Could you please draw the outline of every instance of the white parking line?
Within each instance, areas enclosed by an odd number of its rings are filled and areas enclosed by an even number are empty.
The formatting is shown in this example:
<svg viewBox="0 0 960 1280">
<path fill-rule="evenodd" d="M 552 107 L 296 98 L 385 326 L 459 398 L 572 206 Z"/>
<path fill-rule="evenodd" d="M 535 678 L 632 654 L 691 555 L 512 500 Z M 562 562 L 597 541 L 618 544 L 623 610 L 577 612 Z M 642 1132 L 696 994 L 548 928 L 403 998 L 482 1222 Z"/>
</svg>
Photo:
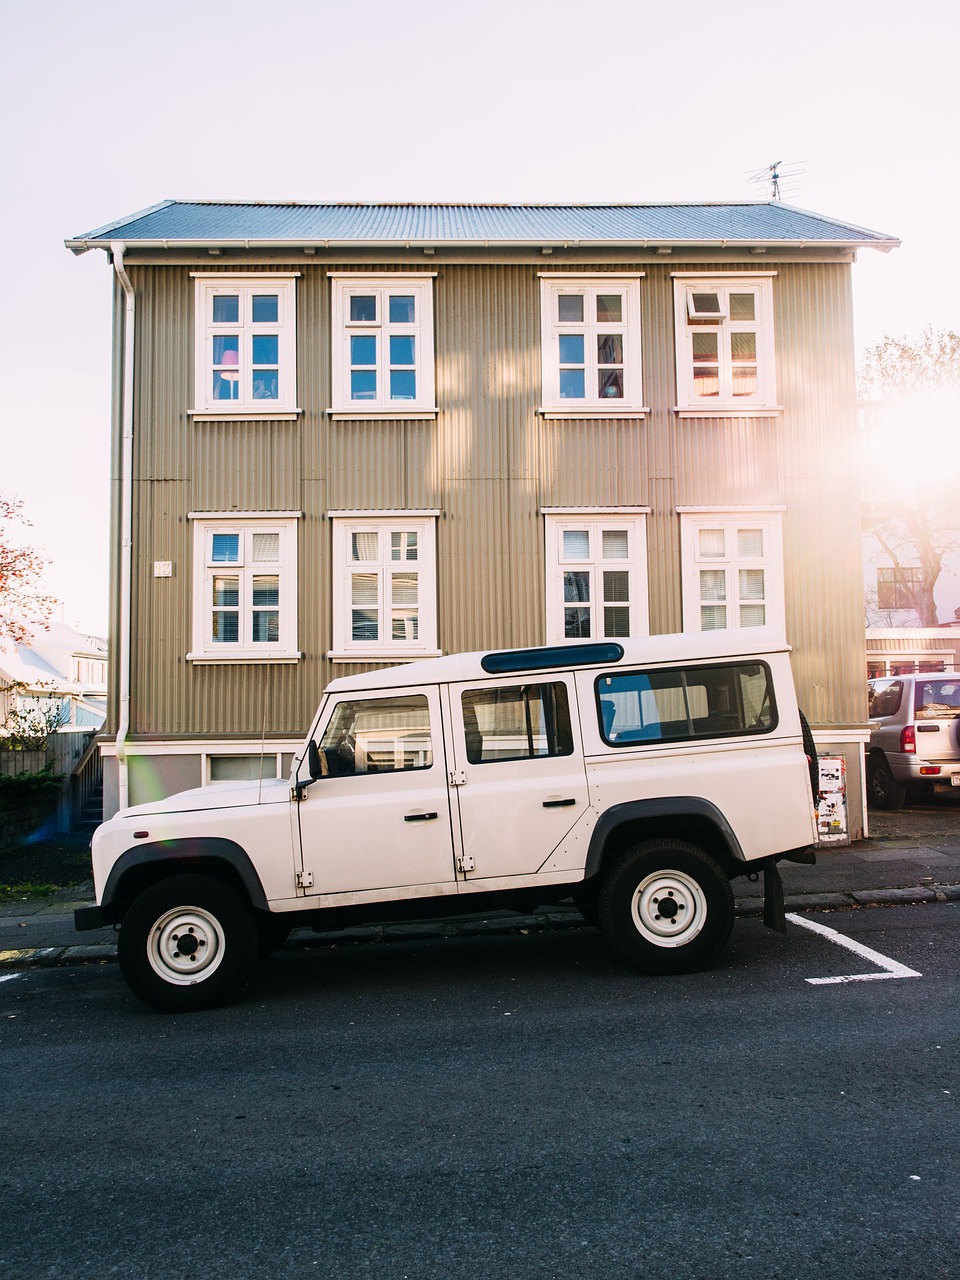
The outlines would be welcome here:
<svg viewBox="0 0 960 1280">
<path fill-rule="evenodd" d="M 919 977 L 923 975 L 849 938 L 835 930 L 793 913 L 788 913 L 786 919 L 795 924 L 820 934 L 836 944 L 847 949 L 877 965 L 882 971 L 873 973 L 804 979 L 808 983 L 820 985 L 902 978 Z"/>
<path fill-rule="evenodd" d="M 20 973 L 10 973 L 12 974 L 0 975 L 0 982 L 2 982 L 16 978 L 22 976 Z"/>
</svg>

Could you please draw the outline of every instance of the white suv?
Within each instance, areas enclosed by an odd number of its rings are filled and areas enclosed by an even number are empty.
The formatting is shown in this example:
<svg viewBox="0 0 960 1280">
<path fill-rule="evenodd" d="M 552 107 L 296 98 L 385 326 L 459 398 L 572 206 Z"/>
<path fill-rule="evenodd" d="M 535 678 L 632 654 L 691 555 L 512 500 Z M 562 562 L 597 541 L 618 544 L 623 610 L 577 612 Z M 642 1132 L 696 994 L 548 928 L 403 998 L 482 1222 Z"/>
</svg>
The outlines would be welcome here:
<svg viewBox="0 0 960 1280">
<path fill-rule="evenodd" d="M 684 972 L 705 966 L 725 947 L 735 916 L 730 879 L 764 870 L 766 923 L 784 928 L 778 860 L 814 861 L 815 813 L 787 646 L 782 636 L 756 629 L 449 656 L 336 680 L 329 685 L 288 780 L 215 784 L 121 811 L 94 833 L 93 860 L 98 905 L 77 911 L 77 928 L 119 923 L 119 959 L 125 979 L 139 996 L 160 1009 L 204 1008 L 224 1000 L 257 956 L 280 944 L 294 925 L 326 931 L 341 925 L 507 908 L 522 910 L 570 897 L 627 960 L 648 973 Z"/>
</svg>

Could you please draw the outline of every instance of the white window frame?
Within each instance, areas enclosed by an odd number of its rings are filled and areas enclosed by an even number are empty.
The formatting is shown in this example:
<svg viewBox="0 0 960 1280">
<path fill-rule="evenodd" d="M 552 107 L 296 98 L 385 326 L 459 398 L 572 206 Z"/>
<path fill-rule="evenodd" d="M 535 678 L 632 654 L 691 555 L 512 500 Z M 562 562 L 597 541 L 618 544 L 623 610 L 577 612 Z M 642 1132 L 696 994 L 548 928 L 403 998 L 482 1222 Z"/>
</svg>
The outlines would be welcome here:
<svg viewBox="0 0 960 1280">
<path fill-rule="evenodd" d="M 194 538 L 192 612 L 192 647 L 186 659 L 198 663 L 233 663 L 296 662 L 302 655 L 297 648 L 297 523 L 301 513 L 218 513 L 192 512 L 187 516 L 193 523 Z M 279 578 L 279 637 L 277 641 L 254 642 L 249 634 L 249 619 L 253 609 L 253 577 L 275 571 Z M 239 577 L 239 638 L 236 643 L 214 641 L 212 637 L 213 577 L 227 575 Z M 279 560 L 273 563 L 254 562 L 252 556 L 252 533 L 279 533 Z M 212 543 L 214 534 L 238 534 L 240 538 L 240 557 L 238 562 L 213 562 Z"/>
<path fill-rule="evenodd" d="M 725 604 L 727 608 L 726 626 L 722 630 L 740 628 L 739 607 L 760 603 L 765 606 L 764 626 L 785 628 L 785 581 L 783 561 L 782 520 L 783 507 L 760 507 L 745 506 L 719 508 L 679 507 L 681 542 L 681 574 L 683 631 L 703 631 L 701 605 Z M 739 570 L 758 569 L 764 570 L 764 589 L 762 601 L 740 596 Z M 722 570 L 725 576 L 724 599 L 706 599 L 701 594 L 700 570 Z M 739 553 L 738 530 L 761 530 L 763 542 L 761 557 L 744 556 Z M 701 555 L 700 532 L 719 529 L 724 531 L 724 555 Z"/>
<path fill-rule="evenodd" d="M 591 585 L 600 587 L 591 601 L 591 640 L 617 639 L 604 635 L 602 575 L 604 570 L 627 570 L 630 575 L 629 606 L 629 631 L 631 637 L 649 635 L 648 576 L 646 522 L 650 507 L 627 508 L 541 508 L 545 523 L 546 581 L 546 644 L 582 643 L 587 637 L 566 637 L 564 611 L 568 603 L 564 599 L 564 573 L 568 568 L 591 572 Z M 602 554 L 602 533 L 624 530 L 628 532 L 630 554 L 627 558 L 605 559 Z M 590 553 L 586 559 L 571 560 L 564 555 L 564 534 L 568 531 L 588 531 Z"/>
<path fill-rule="evenodd" d="M 640 283 L 644 273 L 609 273 L 585 276 L 568 273 L 540 273 L 541 297 L 542 414 L 549 418 L 636 418 L 650 411 L 643 405 L 640 294 Z M 598 385 L 599 372 L 602 366 L 597 351 L 597 337 L 604 332 L 623 335 L 623 397 L 600 398 Z M 584 338 L 585 395 L 583 399 L 560 397 L 560 344 L 561 336 L 582 334 Z M 623 298 L 621 322 L 603 322 L 595 320 L 597 295 L 619 293 Z M 559 320 L 559 297 L 573 294 L 580 294 L 585 302 L 583 323 Z"/>
<path fill-rule="evenodd" d="M 190 412 L 194 420 L 283 420 L 296 418 L 300 411 L 297 404 L 296 331 L 296 283 L 299 273 L 253 273 L 233 274 L 194 272 L 195 288 L 195 352 L 194 407 Z M 252 339 L 257 336 L 276 336 L 278 340 L 278 397 L 269 399 L 255 399 L 253 384 Z M 219 400 L 213 397 L 214 339 L 219 336 L 239 338 L 239 360 L 237 375 L 240 393 L 237 399 Z M 278 298 L 278 320 L 274 322 L 253 322 L 252 301 L 257 294 L 276 294 Z M 234 294 L 240 297 L 238 322 L 213 323 L 214 298 Z"/>
<path fill-rule="evenodd" d="M 334 511 L 329 513 L 333 527 L 333 646 L 326 656 L 335 661 L 364 662 L 402 661 L 439 656 L 437 645 L 437 570 L 436 525 L 439 510 L 400 511 Z M 417 635 L 415 639 L 394 639 L 392 632 L 393 603 L 386 586 L 392 570 L 414 570 L 417 574 Z M 378 639 L 373 640 L 354 640 L 352 633 L 352 576 L 354 572 L 377 574 Z M 378 533 L 378 555 L 376 560 L 357 562 L 352 560 L 353 533 Z M 417 557 L 415 561 L 392 559 L 391 535 L 395 533 L 417 535 Z"/>
<path fill-rule="evenodd" d="M 332 389 L 331 414 L 337 418 L 387 418 L 396 419 L 433 417 L 436 413 L 434 345 L 433 284 L 436 273 L 329 273 L 332 289 L 332 318 L 331 331 Z M 351 399 L 351 337 L 363 335 L 374 336 L 377 341 L 377 358 L 375 364 L 377 395 L 369 400 Z M 410 399 L 391 399 L 389 394 L 390 380 L 390 339 L 409 335 L 415 341 L 415 364 L 403 368 L 414 368 L 416 377 L 416 396 Z M 410 324 L 389 321 L 390 296 L 415 296 L 415 321 Z M 356 295 L 377 297 L 376 320 L 350 320 L 350 299 Z"/>
<path fill-rule="evenodd" d="M 681 417 L 766 416 L 779 413 L 782 407 L 777 404 L 773 312 L 773 281 L 776 273 L 739 272 L 708 274 L 674 273 L 677 394 L 676 410 Z M 753 331 L 756 335 L 757 388 L 752 396 L 733 395 L 733 360 L 731 334 Z M 718 396 L 710 397 L 696 395 L 694 372 L 693 337 L 703 333 L 716 333 L 718 338 Z M 755 316 L 752 321 L 730 318 L 729 293 L 751 293 L 755 299 Z M 720 310 L 716 313 L 698 311 L 693 295 L 712 292 L 719 294 Z"/>
</svg>

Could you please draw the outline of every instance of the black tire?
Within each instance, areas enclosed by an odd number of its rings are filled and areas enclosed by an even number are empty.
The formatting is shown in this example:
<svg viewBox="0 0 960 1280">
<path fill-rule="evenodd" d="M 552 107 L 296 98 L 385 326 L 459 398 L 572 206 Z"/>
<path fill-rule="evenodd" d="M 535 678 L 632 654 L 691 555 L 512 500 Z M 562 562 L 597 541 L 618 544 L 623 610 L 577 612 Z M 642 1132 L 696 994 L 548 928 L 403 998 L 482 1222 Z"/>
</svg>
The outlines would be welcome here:
<svg viewBox="0 0 960 1280">
<path fill-rule="evenodd" d="M 166 1012 L 183 1012 L 214 1007 L 224 1002 L 245 977 L 257 953 L 259 939 L 254 913 L 236 890 L 211 876 L 185 873 L 165 879 L 143 892 L 134 902 L 122 921 L 118 941 L 118 953 L 121 972 L 133 992 L 149 1005 Z"/>
<path fill-rule="evenodd" d="M 888 763 L 883 755 L 870 757 L 868 764 L 868 801 L 873 807 L 883 810 L 898 810 L 903 807 L 907 792 L 906 784 L 898 780 L 893 776 Z"/>
<path fill-rule="evenodd" d="M 803 747 L 807 757 L 811 789 L 815 807 L 819 800 L 819 771 L 817 750 L 811 729 L 805 716 L 801 709 L 799 716 L 801 726 Z"/>
<path fill-rule="evenodd" d="M 734 897 L 728 878 L 715 860 L 698 847 L 671 839 L 653 839 L 627 850 L 616 859 L 604 878 L 599 897 L 600 924 L 609 942 L 634 966 L 649 974 L 669 974 L 696 971 L 708 965 L 726 946 L 734 921 Z"/>
</svg>

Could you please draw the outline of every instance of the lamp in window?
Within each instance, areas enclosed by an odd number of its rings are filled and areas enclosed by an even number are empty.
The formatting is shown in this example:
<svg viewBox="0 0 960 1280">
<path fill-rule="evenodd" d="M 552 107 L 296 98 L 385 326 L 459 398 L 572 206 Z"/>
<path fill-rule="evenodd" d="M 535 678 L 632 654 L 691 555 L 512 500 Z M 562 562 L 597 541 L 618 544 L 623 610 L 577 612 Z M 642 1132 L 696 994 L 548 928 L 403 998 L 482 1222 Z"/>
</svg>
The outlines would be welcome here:
<svg viewBox="0 0 960 1280">
<path fill-rule="evenodd" d="M 225 381 L 236 383 L 239 379 L 239 352 L 234 349 L 227 349 L 222 353 L 220 375 Z"/>
</svg>

